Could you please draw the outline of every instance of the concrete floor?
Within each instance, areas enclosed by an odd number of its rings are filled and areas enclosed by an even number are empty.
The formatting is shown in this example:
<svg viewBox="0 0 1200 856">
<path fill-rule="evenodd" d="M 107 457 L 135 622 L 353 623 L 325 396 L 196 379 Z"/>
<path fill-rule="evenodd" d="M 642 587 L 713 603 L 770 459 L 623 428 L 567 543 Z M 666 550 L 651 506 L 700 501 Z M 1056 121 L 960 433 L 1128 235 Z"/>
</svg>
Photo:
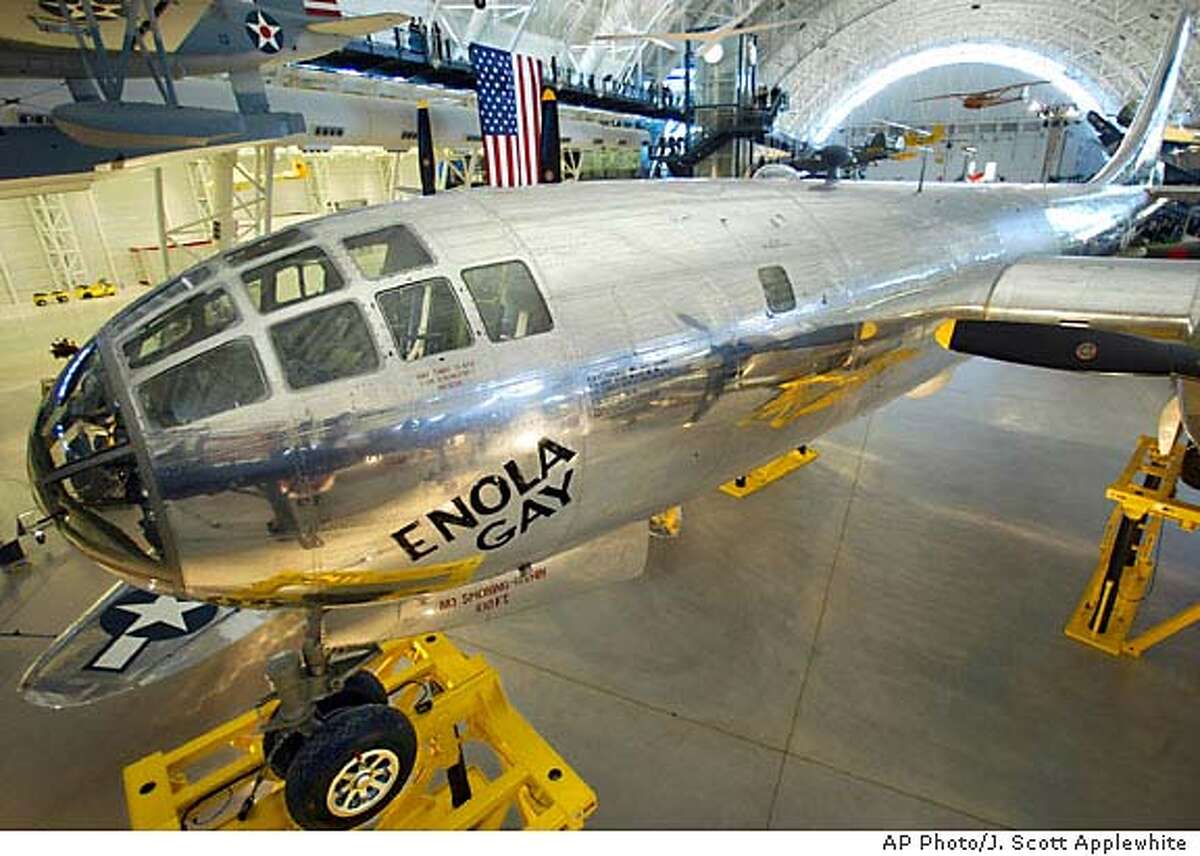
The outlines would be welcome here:
<svg viewBox="0 0 1200 856">
<path fill-rule="evenodd" d="M 1115 660 L 1064 638 L 1061 630 L 1092 570 L 1109 507 L 1102 494 L 1141 432 L 1152 431 L 1165 387 L 1129 379 L 1072 377 L 978 361 L 962 365 L 949 387 L 928 400 L 903 400 L 820 439 L 820 461 L 742 502 L 714 492 L 685 507 L 683 537 L 654 544 L 642 578 L 451 635 L 496 665 L 514 702 L 600 795 L 592 828 L 1200 827 L 1200 627 L 1180 635 L 1138 661 Z M 33 569 L 0 574 L 0 777 L 0 827 L 123 827 L 125 823 L 120 767 L 153 749 L 174 745 L 257 701 L 266 689 L 260 666 L 268 653 L 295 640 L 289 622 L 271 624 L 217 659 L 137 694 L 76 710 L 52 712 L 25 705 L 12 689 L 25 664 L 108 584 L 110 579 L 52 538 Z M 32 410 L 45 330 L 35 326 L 1 356 L 11 382 L 0 389 L 0 520 L 23 506 L 21 448 Z M 1200 598 L 1200 539 L 1169 529 L 1158 581 L 1143 615 L 1151 621 Z"/>
</svg>

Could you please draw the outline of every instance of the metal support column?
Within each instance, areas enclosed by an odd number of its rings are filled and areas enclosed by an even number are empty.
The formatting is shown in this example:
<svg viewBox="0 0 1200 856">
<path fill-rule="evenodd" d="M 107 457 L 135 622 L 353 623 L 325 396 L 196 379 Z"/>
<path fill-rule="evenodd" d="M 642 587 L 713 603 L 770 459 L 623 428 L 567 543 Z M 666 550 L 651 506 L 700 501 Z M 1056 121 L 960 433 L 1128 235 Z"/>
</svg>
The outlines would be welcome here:
<svg viewBox="0 0 1200 856">
<path fill-rule="evenodd" d="M 237 225 L 233 210 L 233 192 L 234 170 L 236 163 L 236 153 L 223 152 L 214 156 L 213 161 L 214 208 L 213 215 L 218 234 L 214 236 L 220 251 L 228 250 L 235 242 Z"/>
<path fill-rule="evenodd" d="M 269 234 L 273 229 L 273 201 L 275 185 L 274 179 L 276 150 L 274 144 L 268 144 L 262 148 L 265 160 L 262 192 L 263 198 L 263 219 L 262 234 Z"/>
<path fill-rule="evenodd" d="M 115 284 L 120 282 L 111 248 L 103 222 L 100 217 L 98 206 L 96 201 L 94 188 L 89 188 L 87 195 L 88 202 L 95 226 L 97 236 L 102 246 L 111 282 Z"/>
<path fill-rule="evenodd" d="M 167 218 L 164 193 L 162 167 L 154 167 L 154 182 L 157 226 L 159 247 L 165 280 L 172 275 L 168 246 L 167 228 Z"/>
</svg>

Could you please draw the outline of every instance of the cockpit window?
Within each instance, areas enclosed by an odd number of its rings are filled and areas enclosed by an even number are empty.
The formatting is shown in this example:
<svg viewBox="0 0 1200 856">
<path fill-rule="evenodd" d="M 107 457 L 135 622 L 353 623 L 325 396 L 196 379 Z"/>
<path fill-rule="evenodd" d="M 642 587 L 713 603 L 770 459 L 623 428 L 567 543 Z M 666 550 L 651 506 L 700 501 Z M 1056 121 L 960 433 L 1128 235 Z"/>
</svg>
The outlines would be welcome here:
<svg viewBox="0 0 1200 856">
<path fill-rule="evenodd" d="M 511 261 L 464 270 L 462 276 L 477 306 L 490 339 L 495 342 L 513 340 L 549 331 L 554 326 L 543 298 L 526 265 L 518 261 Z"/>
<path fill-rule="evenodd" d="M 119 410 L 109 396 L 105 367 L 95 342 L 91 341 L 85 345 L 63 370 L 47 394 L 40 409 L 35 430 L 46 456 L 44 465 L 47 470 L 78 463 L 95 455 L 128 444 L 128 435 Z"/>
<path fill-rule="evenodd" d="M 784 268 L 780 266 L 769 266 L 758 269 L 758 278 L 763 289 L 766 302 L 769 312 L 773 314 L 791 311 L 797 306 L 793 288 L 789 278 Z"/>
<path fill-rule="evenodd" d="M 343 288 L 344 283 L 339 273 L 322 249 L 316 246 L 312 246 L 242 274 L 249 297 L 259 311 L 265 314 Z"/>
<path fill-rule="evenodd" d="M 260 257 L 279 251 L 300 242 L 306 238 L 307 234 L 299 228 L 291 228 L 264 237 L 246 244 L 231 251 L 225 255 L 226 262 L 230 265 L 236 267 Z"/>
<path fill-rule="evenodd" d="M 155 425 L 162 428 L 178 427 L 210 416 L 263 400 L 267 397 L 267 386 L 254 348 L 248 337 L 226 343 L 165 371 L 140 385 L 137 391 L 148 419 Z"/>
<path fill-rule="evenodd" d="M 404 226 L 394 225 L 371 232 L 350 237 L 344 240 L 344 245 L 361 273 L 367 279 L 374 280 L 432 264 L 433 260 L 426 248 L 416 236 Z"/>
<path fill-rule="evenodd" d="M 214 335 L 236 324 L 239 319 L 233 300 L 225 290 L 218 290 L 197 295 L 177 305 L 162 315 L 145 324 L 133 337 L 124 343 L 123 351 L 130 369 L 136 369 L 149 365 Z"/>
<path fill-rule="evenodd" d="M 264 314 L 336 291 L 343 287 L 342 277 L 320 247 L 312 246 L 241 274 L 241 280 L 246 283 L 246 290 L 254 307 Z"/>
<path fill-rule="evenodd" d="M 376 298 L 395 341 L 400 357 L 407 362 L 435 354 L 467 347 L 473 342 L 468 322 L 448 280 L 438 277 L 383 291 Z"/>
<path fill-rule="evenodd" d="M 297 389 L 370 372 L 378 367 L 379 359 L 362 312 L 354 302 L 344 302 L 271 326 L 270 334 L 289 386 Z"/>
</svg>

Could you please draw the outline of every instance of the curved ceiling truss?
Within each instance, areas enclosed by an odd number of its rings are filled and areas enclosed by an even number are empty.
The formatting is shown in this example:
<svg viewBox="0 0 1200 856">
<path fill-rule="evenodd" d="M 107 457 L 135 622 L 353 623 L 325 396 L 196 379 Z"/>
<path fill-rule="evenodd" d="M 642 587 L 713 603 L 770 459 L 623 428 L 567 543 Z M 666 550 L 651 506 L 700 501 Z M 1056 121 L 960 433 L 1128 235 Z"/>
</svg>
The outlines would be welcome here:
<svg viewBox="0 0 1200 856">
<path fill-rule="evenodd" d="M 969 41 L 1023 48 L 1058 62 L 1082 84 L 1099 88 L 1094 94 L 1107 109 L 1114 111 L 1129 99 L 1140 96 L 1152 72 L 1180 4 L 1176 2 L 1157 3 L 1104 0 L 1082 3 L 1047 2 L 1043 0 L 980 0 L 974 10 L 962 0 L 849 0 L 829 4 L 809 1 L 788 4 L 811 22 L 802 32 L 785 39 L 769 36 L 764 47 L 766 79 L 781 79 L 791 95 L 791 126 L 800 134 L 815 128 L 846 96 L 871 75 L 903 57 L 930 49 Z M 1179 107 L 1192 110 L 1200 90 L 1200 70 L 1193 45 L 1181 84 Z"/>
<path fill-rule="evenodd" d="M 749 23 L 804 21 L 759 34 L 760 81 L 783 86 L 791 95 L 790 127 L 801 135 L 813 128 L 868 77 L 897 60 L 929 49 L 969 42 L 1006 45 L 1027 50 L 1061 64 L 1111 112 L 1143 92 L 1182 0 L 513 0 L 490 4 L 488 12 L 473 12 L 471 4 L 421 0 L 404 0 L 416 12 L 457 18 L 457 32 L 472 37 L 492 35 L 501 44 L 508 40 L 492 27 L 515 32 L 510 46 L 516 46 L 523 32 L 556 44 L 578 66 L 590 72 L 602 67 L 617 77 L 633 73 L 639 60 L 656 56 L 658 61 L 646 65 L 660 68 L 678 63 L 679 53 L 647 39 L 599 47 L 591 41 L 596 34 L 713 27 L 746 17 Z M 1200 107 L 1200 40 L 1194 38 L 1175 107 L 1191 111 Z"/>
</svg>

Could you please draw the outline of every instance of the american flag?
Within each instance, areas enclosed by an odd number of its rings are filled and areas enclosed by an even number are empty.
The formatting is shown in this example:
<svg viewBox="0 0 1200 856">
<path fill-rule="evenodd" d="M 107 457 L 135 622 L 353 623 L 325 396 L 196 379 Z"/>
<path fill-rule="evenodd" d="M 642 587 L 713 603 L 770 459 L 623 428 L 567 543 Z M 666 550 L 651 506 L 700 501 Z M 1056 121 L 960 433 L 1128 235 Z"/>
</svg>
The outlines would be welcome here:
<svg viewBox="0 0 1200 856">
<path fill-rule="evenodd" d="M 476 74 L 477 99 L 490 183 L 494 187 L 510 187 L 539 184 L 540 148 L 542 122 L 541 101 L 542 65 L 538 59 L 472 43 L 468 51 Z"/>
<path fill-rule="evenodd" d="M 332 17 L 343 17 L 338 7 L 338 0 L 304 0 L 304 9 L 306 14 L 311 16 Z"/>
</svg>

